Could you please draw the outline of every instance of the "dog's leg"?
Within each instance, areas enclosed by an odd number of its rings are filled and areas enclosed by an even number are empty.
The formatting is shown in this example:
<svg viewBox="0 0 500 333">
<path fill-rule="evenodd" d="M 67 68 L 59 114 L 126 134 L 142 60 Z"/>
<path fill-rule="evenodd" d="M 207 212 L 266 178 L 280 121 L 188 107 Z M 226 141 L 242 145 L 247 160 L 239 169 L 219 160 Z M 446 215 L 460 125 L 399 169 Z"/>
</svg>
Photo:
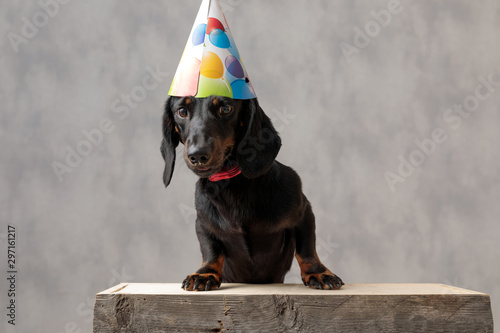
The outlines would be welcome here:
<svg viewBox="0 0 500 333">
<path fill-rule="evenodd" d="M 302 280 L 305 285 L 315 289 L 340 289 L 342 285 L 344 285 L 343 281 L 322 264 L 317 254 L 316 250 L 315 219 L 310 203 L 304 198 L 306 201 L 306 207 L 303 219 L 295 229 L 296 239 L 296 258 L 300 267 Z"/>
<path fill-rule="evenodd" d="M 182 289 L 190 291 L 207 291 L 216 289 L 220 287 L 222 278 L 222 271 L 224 259 L 222 252 L 222 247 L 221 243 L 208 233 L 204 229 L 199 220 L 196 221 L 196 230 L 201 249 L 203 260 L 202 266 L 194 273 L 186 277 L 182 284 Z"/>
</svg>

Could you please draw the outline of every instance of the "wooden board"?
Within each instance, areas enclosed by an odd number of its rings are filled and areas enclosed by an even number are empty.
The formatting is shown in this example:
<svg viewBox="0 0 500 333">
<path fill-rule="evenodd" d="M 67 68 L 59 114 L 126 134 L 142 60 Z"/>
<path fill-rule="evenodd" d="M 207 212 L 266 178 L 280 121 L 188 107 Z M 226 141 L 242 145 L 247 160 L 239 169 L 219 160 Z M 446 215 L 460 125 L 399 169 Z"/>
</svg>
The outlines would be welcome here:
<svg viewBox="0 0 500 333">
<path fill-rule="evenodd" d="M 489 295 L 481 293 L 440 284 L 348 284 L 338 291 L 313 290 L 302 285 L 283 284 L 265 285 L 223 284 L 219 290 L 208 292 L 188 292 L 181 289 L 179 284 L 121 284 L 97 294 L 94 312 L 94 333 L 121 332 L 313 332 L 471 332 L 477 333 L 493 332 L 493 322 Z"/>
</svg>

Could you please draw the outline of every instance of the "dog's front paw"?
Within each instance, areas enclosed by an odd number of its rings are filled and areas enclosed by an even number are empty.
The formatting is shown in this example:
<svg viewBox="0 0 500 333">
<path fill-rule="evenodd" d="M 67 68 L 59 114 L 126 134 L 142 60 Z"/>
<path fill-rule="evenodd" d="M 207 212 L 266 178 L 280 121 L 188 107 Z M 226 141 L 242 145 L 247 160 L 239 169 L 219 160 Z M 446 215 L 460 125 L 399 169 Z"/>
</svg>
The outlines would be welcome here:
<svg viewBox="0 0 500 333">
<path fill-rule="evenodd" d="M 182 283 L 182 289 L 189 291 L 207 291 L 214 290 L 220 287 L 221 283 L 221 279 L 219 275 L 209 273 L 207 274 L 202 274 L 194 273 L 194 274 L 187 276 L 185 280 Z"/>
<path fill-rule="evenodd" d="M 332 273 L 328 270 L 322 273 L 315 273 L 305 274 L 302 278 L 304 285 L 308 286 L 313 289 L 334 290 L 339 290 L 344 283 L 341 278 Z"/>
</svg>

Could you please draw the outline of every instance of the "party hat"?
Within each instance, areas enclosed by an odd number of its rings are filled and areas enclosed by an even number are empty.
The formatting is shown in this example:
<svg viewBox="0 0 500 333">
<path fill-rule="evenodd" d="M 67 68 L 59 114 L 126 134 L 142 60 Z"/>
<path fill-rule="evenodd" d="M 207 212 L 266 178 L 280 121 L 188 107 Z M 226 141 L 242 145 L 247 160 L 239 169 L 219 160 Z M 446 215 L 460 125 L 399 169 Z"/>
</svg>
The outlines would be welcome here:
<svg viewBox="0 0 500 333">
<path fill-rule="evenodd" d="M 188 40 L 169 92 L 169 96 L 193 96 L 197 98 L 203 98 L 212 95 L 223 96 L 241 100 L 257 98 L 242 61 L 221 7 L 218 0 L 203 0 Z"/>
</svg>

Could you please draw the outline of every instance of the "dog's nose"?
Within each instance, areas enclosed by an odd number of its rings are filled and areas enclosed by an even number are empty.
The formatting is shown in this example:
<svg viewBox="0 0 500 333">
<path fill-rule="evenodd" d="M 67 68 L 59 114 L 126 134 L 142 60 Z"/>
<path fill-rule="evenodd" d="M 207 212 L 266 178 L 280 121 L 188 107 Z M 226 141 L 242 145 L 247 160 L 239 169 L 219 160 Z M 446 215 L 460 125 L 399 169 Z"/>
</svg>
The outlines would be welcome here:
<svg viewBox="0 0 500 333">
<path fill-rule="evenodd" d="M 194 165 L 202 165 L 206 164 L 209 160 L 210 156 L 209 152 L 205 149 L 194 148 L 190 148 L 187 153 L 189 161 Z"/>
</svg>

